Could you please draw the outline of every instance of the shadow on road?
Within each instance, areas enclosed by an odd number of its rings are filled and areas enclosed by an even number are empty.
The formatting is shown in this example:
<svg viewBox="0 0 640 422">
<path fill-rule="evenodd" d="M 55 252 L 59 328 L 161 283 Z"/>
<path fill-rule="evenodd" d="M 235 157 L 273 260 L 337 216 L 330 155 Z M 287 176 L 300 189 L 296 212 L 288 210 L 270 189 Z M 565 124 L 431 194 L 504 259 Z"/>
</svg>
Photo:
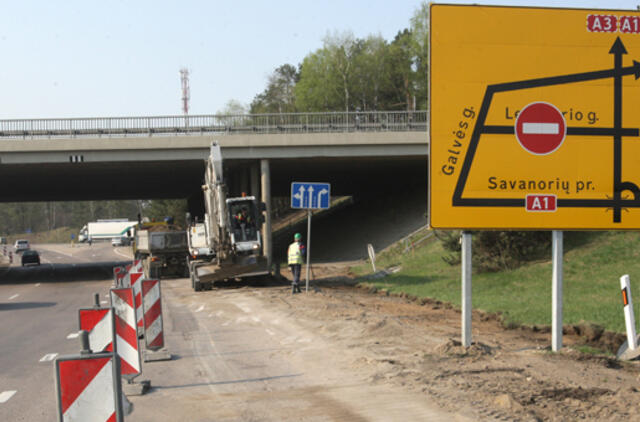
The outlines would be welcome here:
<svg viewBox="0 0 640 422">
<path fill-rule="evenodd" d="M 42 283 L 53 282 L 84 281 L 95 281 L 109 279 L 113 278 L 113 267 L 128 264 L 132 261 L 111 261 L 109 262 L 104 262 L 73 264 L 43 264 L 39 266 L 12 267 L 7 271 L 0 274 L 0 284 L 12 284 L 40 282 Z"/>
<path fill-rule="evenodd" d="M 0 311 L 9 311 L 27 309 L 31 309 L 45 307 L 51 307 L 56 305 L 56 302 L 14 302 L 10 303 L 0 303 Z"/>
</svg>

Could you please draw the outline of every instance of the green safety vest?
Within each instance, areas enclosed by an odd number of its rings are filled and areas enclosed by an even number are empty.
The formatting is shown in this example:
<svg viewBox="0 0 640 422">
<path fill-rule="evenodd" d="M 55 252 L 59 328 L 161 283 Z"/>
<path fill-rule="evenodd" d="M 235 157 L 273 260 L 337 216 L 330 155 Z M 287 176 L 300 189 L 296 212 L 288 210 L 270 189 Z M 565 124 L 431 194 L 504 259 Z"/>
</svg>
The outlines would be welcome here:
<svg viewBox="0 0 640 422">
<path fill-rule="evenodd" d="M 303 259 L 302 254 L 300 250 L 300 244 L 297 242 L 291 243 L 288 249 L 288 265 L 301 264 L 303 263 Z"/>
</svg>

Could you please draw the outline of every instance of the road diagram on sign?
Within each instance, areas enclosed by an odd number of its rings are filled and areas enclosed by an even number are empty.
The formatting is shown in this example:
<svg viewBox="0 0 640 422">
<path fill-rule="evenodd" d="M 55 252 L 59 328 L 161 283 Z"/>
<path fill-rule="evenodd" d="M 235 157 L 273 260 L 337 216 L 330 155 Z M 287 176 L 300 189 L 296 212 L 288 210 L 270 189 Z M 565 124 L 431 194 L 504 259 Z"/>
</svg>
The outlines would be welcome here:
<svg viewBox="0 0 640 422">
<path fill-rule="evenodd" d="M 613 57 L 613 67 L 606 69 L 487 85 L 470 141 L 453 194 L 452 203 L 453 207 L 522 207 L 528 210 L 540 200 L 552 200 L 553 208 L 602 208 L 606 211 L 613 211 L 613 223 L 621 223 L 623 210 L 630 208 L 640 208 L 640 189 L 636 181 L 623 180 L 622 173 L 623 151 L 623 139 L 638 141 L 640 128 L 623 127 L 623 78 L 629 77 L 640 78 L 640 62 L 633 60 L 631 65 L 623 66 L 623 56 L 628 53 L 619 36 L 608 51 Z M 613 160 L 612 167 L 612 184 L 610 188 L 610 194 L 603 198 L 558 198 L 554 195 L 524 195 L 520 197 L 502 198 L 473 197 L 465 196 L 465 188 L 478 147 L 483 135 L 510 135 L 528 152 L 535 155 L 545 155 L 552 154 L 565 142 L 577 141 L 579 137 L 610 137 L 612 141 Z M 580 83 L 598 80 L 613 80 L 612 125 L 608 127 L 582 127 L 567 125 L 563 115 L 554 105 L 546 102 L 542 99 L 531 103 L 523 109 L 513 125 L 487 125 L 486 120 L 495 94 L 550 86 Z"/>
</svg>

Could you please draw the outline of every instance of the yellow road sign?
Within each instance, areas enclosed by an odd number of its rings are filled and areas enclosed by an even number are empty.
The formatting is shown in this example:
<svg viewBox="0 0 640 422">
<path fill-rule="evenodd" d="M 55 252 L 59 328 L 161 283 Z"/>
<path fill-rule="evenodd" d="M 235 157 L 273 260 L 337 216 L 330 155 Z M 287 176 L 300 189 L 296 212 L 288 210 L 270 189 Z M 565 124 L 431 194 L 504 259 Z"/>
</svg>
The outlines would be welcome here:
<svg viewBox="0 0 640 422">
<path fill-rule="evenodd" d="M 640 12 L 622 11 L 447 5 L 431 4 L 430 11 L 430 135 L 429 197 L 431 226 L 437 228 L 491 229 L 640 229 L 640 32 Z"/>
</svg>

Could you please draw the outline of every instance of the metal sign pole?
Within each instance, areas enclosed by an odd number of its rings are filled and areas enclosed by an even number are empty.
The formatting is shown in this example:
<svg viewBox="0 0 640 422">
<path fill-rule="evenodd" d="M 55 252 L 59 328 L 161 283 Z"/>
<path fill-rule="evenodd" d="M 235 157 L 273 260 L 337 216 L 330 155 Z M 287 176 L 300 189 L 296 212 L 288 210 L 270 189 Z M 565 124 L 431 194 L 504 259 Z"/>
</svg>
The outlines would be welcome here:
<svg viewBox="0 0 640 422">
<path fill-rule="evenodd" d="M 552 350 L 557 353 L 562 347 L 562 334 L 563 306 L 563 231 L 552 231 L 552 247 L 553 265 L 552 288 Z"/>
<path fill-rule="evenodd" d="M 306 292 L 308 292 L 309 285 L 310 271 L 310 263 L 311 229 L 311 221 L 312 213 L 311 209 L 308 209 L 308 219 L 307 242 L 307 248 L 306 252 L 307 256 L 306 273 Z"/>
<path fill-rule="evenodd" d="M 472 241 L 472 237 L 471 233 L 467 231 L 463 231 L 461 237 L 461 245 L 462 251 L 461 258 L 462 280 L 462 346 L 466 348 L 471 346 L 472 334 L 471 329 L 472 317 L 472 291 L 471 287 L 472 283 L 472 249 L 471 245 Z"/>
</svg>

